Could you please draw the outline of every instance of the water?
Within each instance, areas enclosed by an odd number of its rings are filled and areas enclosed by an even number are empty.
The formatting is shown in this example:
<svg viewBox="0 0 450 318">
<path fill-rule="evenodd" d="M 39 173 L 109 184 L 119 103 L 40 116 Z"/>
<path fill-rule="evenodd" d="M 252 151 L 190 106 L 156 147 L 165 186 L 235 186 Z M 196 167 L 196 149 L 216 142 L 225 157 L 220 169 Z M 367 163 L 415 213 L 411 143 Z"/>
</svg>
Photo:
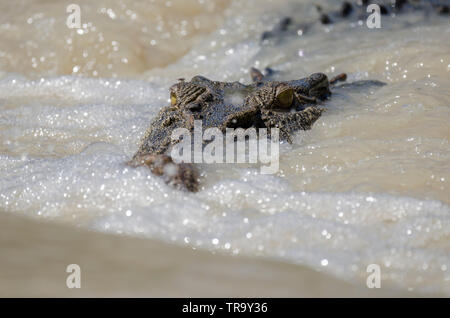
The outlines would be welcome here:
<svg viewBox="0 0 450 318">
<path fill-rule="evenodd" d="M 450 143 L 450 66 L 449 19 L 442 17 L 425 18 L 419 13 L 382 19 L 382 29 L 370 30 L 364 25 L 344 23 L 324 27 L 316 25 L 310 34 L 288 37 L 276 45 L 262 45 L 259 40 L 261 34 L 288 12 L 295 12 L 296 20 L 310 20 L 314 13 L 307 4 L 256 0 L 241 2 L 184 1 L 167 4 L 157 0 L 149 7 L 140 2 L 126 5 L 120 1 L 80 2 L 84 31 L 79 33 L 64 26 L 66 1 L 49 2 L 44 5 L 27 1 L 1 5 L 0 34 L 0 210 L 32 217 L 49 219 L 102 231 L 154 238 L 187 246 L 240 255 L 256 255 L 305 265 L 353 282 L 365 279 L 367 265 L 381 265 L 383 280 L 403 290 L 450 294 Z M 323 71 L 330 76 L 347 71 L 350 81 L 374 79 L 386 82 L 386 86 L 343 87 L 335 89 L 333 97 L 323 105 L 327 110 L 310 131 L 298 133 L 293 145 L 281 144 L 280 171 L 273 175 L 260 175 L 258 165 L 200 165 L 203 189 L 197 194 L 174 191 L 144 168 L 131 169 L 124 165 L 137 149 L 141 137 L 158 110 L 169 103 L 168 87 L 180 77 L 187 78 L 199 74 L 218 80 L 249 81 L 248 68 L 272 66 L 280 79 L 292 79 Z"/>
</svg>

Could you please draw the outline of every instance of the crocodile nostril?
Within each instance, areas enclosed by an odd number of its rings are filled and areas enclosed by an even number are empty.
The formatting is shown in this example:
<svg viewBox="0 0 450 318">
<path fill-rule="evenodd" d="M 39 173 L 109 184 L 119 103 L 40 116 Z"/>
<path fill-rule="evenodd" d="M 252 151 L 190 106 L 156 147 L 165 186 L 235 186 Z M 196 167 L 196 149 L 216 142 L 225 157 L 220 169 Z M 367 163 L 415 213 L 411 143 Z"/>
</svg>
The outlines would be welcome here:
<svg viewBox="0 0 450 318">
<path fill-rule="evenodd" d="M 321 73 L 315 73 L 311 75 L 310 74 L 310 79 L 315 82 L 320 82 L 326 79 L 328 77 L 325 74 Z"/>
</svg>

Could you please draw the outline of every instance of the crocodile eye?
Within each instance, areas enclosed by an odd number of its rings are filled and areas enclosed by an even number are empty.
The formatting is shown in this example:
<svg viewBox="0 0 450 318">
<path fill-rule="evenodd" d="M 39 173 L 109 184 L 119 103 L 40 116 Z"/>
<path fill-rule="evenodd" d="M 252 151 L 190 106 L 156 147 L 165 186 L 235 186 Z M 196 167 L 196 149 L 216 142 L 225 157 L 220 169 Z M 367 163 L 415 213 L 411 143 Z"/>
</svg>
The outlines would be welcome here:
<svg viewBox="0 0 450 318">
<path fill-rule="evenodd" d="M 171 105 L 174 106 L 177 102 L 177 98 L 175 93 L 173 92 L 170 93 L 170 97 Z"/>
<path fill-rule="evenodd" d="M 277 90 L 276 97 L 278 104 L 281 108 L 287 108 L 291 107 L 293 101 L 294 93 L 293 89 L 290 87 L 282 87 Z"/>
</svg>

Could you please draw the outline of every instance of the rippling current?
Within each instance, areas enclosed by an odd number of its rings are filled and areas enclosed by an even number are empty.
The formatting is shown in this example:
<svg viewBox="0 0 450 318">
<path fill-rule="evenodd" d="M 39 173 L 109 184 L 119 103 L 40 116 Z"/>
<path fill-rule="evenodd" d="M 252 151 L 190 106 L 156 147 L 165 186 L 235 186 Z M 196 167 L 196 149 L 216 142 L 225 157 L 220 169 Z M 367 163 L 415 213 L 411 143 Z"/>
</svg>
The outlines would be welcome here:
<svg viewBox="0 0 450 318">
<path fill-rule="evenodd" d="M 183 245 L 235 254 L 267 257 L 305 265 L 350 281 L 365 279 L 368 264 L 380 264 L 383 280 L 402 290 L 450 294 L 450 22 L 449 18 L 413 13 L 391 17 L 383 16 L 381 29 L 368 29 L 364 23 L 316 24 L 311 31 L 286 37 L 276 43 L 261 44 L 260 35 L 287 14 L 294 14 L 297 21 L 312 21 L 316 14 L 311 1 L 155 1 L 126 3 L 116 1 L 80 1 L 82 29 L 66 28 L 66 6 L 73 1 L 18 1 L 0 4 L 0 187 L 0 211 L 53 220 L 102 231 L 154 238 Z M 144 168 L 132 169 L 123 164 L 133 155 L 150 121 L 169 100 L 168 87 L 181 77 L 188 78 L 200 74 L 216 80 L 249 82 L 248 69 L 252 66 L 274 68 L 278 79 L 294 79 L 320 71 L 332 76 L 342 72 L 348 73 L 348 82 L 372 79 L 387 82 L 386 86 L 344 86 L 334 89 L 332 98 L 323 104 L 327 110 L 310 131 L 298 133 L 293 144 L 281 144 L 280 171 L 273 175 L 260 175 L 258 165 L 200 165 L 202 190 L 194 194 L 174 190 Z"/>
</svg>

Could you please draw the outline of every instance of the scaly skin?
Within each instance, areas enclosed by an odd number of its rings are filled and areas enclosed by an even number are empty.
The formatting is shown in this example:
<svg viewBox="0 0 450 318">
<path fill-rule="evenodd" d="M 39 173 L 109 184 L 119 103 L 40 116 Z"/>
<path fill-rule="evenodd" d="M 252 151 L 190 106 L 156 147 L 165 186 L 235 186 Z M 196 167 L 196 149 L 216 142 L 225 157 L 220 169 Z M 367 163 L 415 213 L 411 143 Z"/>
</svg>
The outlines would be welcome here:
<svg viewBox="0 0 450 318">
<path fill-rule="evenodd" d="M 271 128 L 275 127 L 280 129 L 280 139 L 291 142 L 291 136 L 295 131 L 310 129 L 312 125 L 320 116 L 323 110 L 314 106 L 308 106 L 326 97 L 330 94 L 328 77 L 324 74 L 316 73 L 302 79 L 290 81 L 268 81 L 259 70 L 252 69 L 251 73 L 254 83 L 247 85 L 236 82 L 223 82 L 213 81 L 201 76 L 196 76 L 189 82 L 181 80 L 170 88 L 171 106 L 163 108 L 150 125 L 142 140 L 140 147 L 129 164 L 133 166 L 148 165 L 155 174 L 165 176 L 166 182 L 180 188 L 185 188 L 191 191 L 198 189 L 193 166 L 188 164 L 176 165 L 165 154 L 173 144 L 171 137 L 173 130 L 177 128 L 185 128 L 192 132 L 195 120 L 201 120 L 203 129 L 216 127 L 224 132 L 228 128 Z M 168 164 L 172 165 L 171 175 L 164 175 L 164 167 Z"/>
</svg>

